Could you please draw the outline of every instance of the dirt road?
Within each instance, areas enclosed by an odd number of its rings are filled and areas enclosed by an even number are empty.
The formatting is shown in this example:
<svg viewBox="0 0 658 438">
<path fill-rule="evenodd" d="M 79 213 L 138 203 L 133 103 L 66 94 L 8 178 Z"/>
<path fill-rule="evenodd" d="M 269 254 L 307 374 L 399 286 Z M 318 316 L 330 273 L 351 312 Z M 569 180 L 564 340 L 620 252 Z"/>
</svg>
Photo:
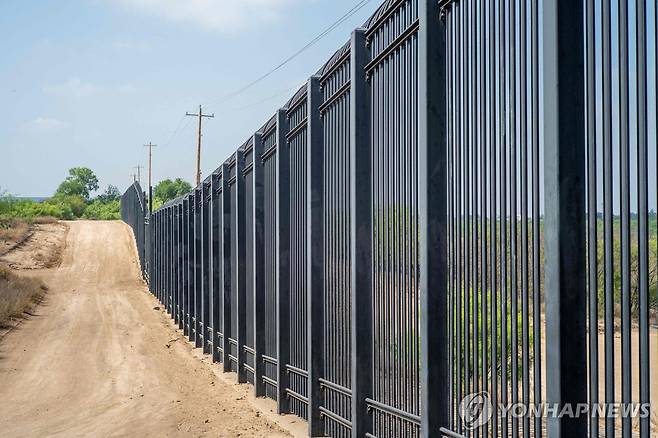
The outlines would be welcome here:
<svg viewBox="0 0 658 438">
<path fill-rule="evenodd" d="M 132 236 L 128 227 L 120 222 L 72 222 L 61 265 L 58 269 L 38 271 L 50 287 L 50 291 L 35 315 L 0 341 L 0 435 L 15 437 L 66 436 L 159 436 L 271 437 L 288 436 L 284 431 L 256 412 L 249 401 L 246 387 L 229 384 L 190 352 L 191 348 L 175 330 L 164 313 L 153 309 L 157 304 L 140 280 Z"/>
</svg>

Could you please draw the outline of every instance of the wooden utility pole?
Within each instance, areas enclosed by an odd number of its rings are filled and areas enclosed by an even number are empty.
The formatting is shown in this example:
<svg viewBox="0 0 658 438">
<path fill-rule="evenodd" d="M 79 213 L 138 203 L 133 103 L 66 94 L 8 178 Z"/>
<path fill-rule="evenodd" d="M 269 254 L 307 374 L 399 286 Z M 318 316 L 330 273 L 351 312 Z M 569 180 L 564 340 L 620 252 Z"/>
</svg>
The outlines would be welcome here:
<svg viewBox="0 0 658 438">
<path fill-rule="evenodd" d="M 199 186 L 201 182 L 201 149 L 202 127 L 202 118 L 214 118 L 214 114 L 208 115 L 203 114 L 202 110 L 202 106 L 200 104 L 198 114 L 186 113 L 186 116 L 198 117 L 198 137 L 196 159 L 196 186 Z"/>
<path fill-rule="evenodd" d="M 137 175 L 133 173 L 132 175 L 131 173 L 131 176 L 134 184 L 137 180 Z"/>
<path fill-rule="evenodd" d="M 152 200 L 153 196 L 152 177 L 152 148 L 158 146 L 150 142 L 144 147 L 148 147 L 149 151 L 148 167 L 148 182 L 149 204 L 149 213 L 153 212 L 152 211 Z"/>
</svg>

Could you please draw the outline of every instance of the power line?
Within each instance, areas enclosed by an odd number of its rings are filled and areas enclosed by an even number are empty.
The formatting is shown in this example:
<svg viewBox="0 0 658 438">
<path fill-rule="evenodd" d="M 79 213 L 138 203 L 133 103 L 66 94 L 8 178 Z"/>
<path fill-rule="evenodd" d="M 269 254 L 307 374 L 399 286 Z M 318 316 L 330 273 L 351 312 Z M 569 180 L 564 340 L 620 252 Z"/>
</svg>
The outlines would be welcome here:
<svg viewBox="0 0 658 438">
<path fill-rule="evenodd" d="M 348 11 L 336 21 L 301 48 L 272 69 L 246 85 L 216 101 L 209 102 L 212 104 L 218 104 L 223 103 L 237 96 L 267 78 L 287 64 L 308 49 L 314 45 L 331 32 L 355 14 L 372 0 L 360 0 L 357 4 Z"/>
<path fill-rule="evenodd" d="M 302 82 L 295 85 L 287 88 L 267 97 L 252 103 L 237 107 L 231 108 L 221 112 L 223 113 L 241 111 L 253 108 L 261 105 L 262 104 L 285 95 L 289 93 L 293 90 L 297 90 L 307 82 Z"/>
<path fill-rule="evenodd" d="M 301 48 L 269 71 L 248 84 L 218 100 L 208 102 L 211 104 L 220 104 L 234 98 L 257 84 L 267 78 L 313 46 L 323 38 L 341 25 L 354 15 L 372 0 L 360 0 L 348 11 Z M 183 121 L 186 117 L 184 114 L 178 122 L 176 127 L 169 137 L 167 141 L 163 143 L 163 147 L 168 147 L 181 130 L 185 130 L 189 125 L 190 119 L 183 126 Z M 293 88 L 291 87 L 284 91 L 268 98 L 262 99 L 261 101 L 238 108 L 237 110 L 242 110 L 250 108 L 275 98 Z M 197 178 L 199 174 L 197 170 Z"/>
<path fill-rule="evenodd" d="M 175 136 L 179 131 L 186 117 L 184 114 L 179 120 L 177 124 L 176 123 L 176 127 L 168 139 L 164 144 L 164 147 L 168 146 L 174 138 Z M 187 123 L 189 123 L 189 119 L 188 118 Z"/>
</svg>

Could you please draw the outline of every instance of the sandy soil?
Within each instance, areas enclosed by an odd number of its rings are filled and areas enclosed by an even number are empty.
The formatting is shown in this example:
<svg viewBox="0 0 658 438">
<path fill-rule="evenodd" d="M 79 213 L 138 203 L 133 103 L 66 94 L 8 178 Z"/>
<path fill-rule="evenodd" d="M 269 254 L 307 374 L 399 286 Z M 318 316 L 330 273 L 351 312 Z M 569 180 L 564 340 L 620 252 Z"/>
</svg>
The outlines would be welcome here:
<svg viewBox="0 0 658 438">
<path fill-rule="evenodd" d="M 214 371 L 212 366 L 199 360 L 162 311 L 154 310 L 157 304 L 140 279 L 135 248 L 129 228 L 120 222 L 73 222 L 70 227 L 61 265 L 58 269 L 35 271 L 51 287 L 45 301 L 36 311 L 36 315 L 5 337 L 0 346 L 0 435 L 13 437 L 58 436 L 157 436 L 272 437 L 289 436 L 283 430 L 256 411 L 248 399 L 246 385 L 231 385 Z"/>
<path fill-rule="evenodd" d="M 17 270 L 27 270 L 51 268 L 59 266 L 66 243 L 66 235 L 69 228 L 68 223 L 60 222 L 45 224 L 36 224 L 32 226 L 29 237 L 15 248 L 0 258 L 0 261 L 3 262 L 11 268 Z"/>
</svg>

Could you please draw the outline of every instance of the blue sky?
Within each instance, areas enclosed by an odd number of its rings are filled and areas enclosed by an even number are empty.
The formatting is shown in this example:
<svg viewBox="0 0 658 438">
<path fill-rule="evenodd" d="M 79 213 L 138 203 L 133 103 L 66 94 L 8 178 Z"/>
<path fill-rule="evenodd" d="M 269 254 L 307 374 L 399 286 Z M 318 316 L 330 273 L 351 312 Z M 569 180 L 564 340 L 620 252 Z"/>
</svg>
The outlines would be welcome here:
<svg viewBox="0 0 658 438">
<path fill-rule="evenodd" d="M 142 145 L 150 141 L 160 145 L 154 151 L 154 181 L 178 176 L 193 181 L 196 137 L 195 119 L 182 117 L 186 111 L 197 111 L 199 103 L 205 103 L 204 112 L 215 112 L 216 118 L 205 122 L 202 170 L 206 176 L 280 107 L 308 77 L 320 67 L 329 56 L 349 38 L 349 31 L 363 23 L 381 2 L 373 0 L 323 40 L 275 74 L 243 94 L 221 105 L 215 102 L 264 73 L 305 44 L 356 4 L 355 0 L 46 0 L 37 1 L 1 0 L 0 5 L 0 103 L 0 148 L 1 154 L 0 188 L 18 196 L 43 196 L 52 194 L 71 166 L 88 166 L 97 173 L 103 186 L 113 184 L 123 190 L 131 181 L 132 166 L 148 164 L 146 150 Z"/>
</svg>

